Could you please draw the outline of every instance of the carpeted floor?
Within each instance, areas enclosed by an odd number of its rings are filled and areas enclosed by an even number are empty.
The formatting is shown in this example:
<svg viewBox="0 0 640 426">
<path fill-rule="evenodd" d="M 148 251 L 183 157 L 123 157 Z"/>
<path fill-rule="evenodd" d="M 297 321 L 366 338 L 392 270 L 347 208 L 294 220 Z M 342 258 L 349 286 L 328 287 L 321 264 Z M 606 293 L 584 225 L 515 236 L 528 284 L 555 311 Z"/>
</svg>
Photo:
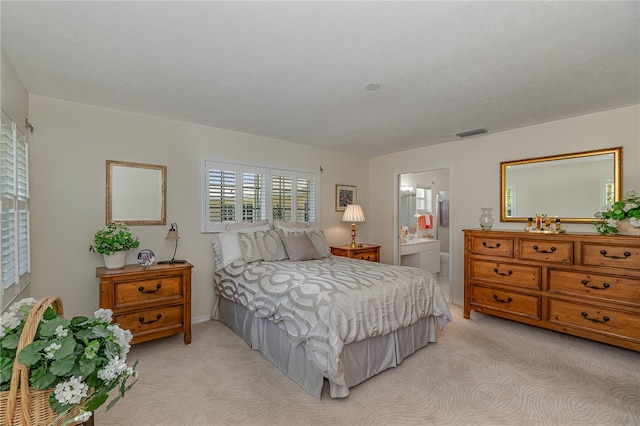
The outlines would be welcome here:
<svg viewBox="0 0 640 426">
<path fill-rule="evenodd" d="M 451 306 L 454 320 L 438 337 L 438 343 L 431 344 L 405 360 L 399 367 L 388 370 L 353 388 L 346 399 L 332 401 L 325 389 L 321 401 L 307 394 L 219 322 L 212 321 L 193 325 L 193 344 L 184 346 L 181 335 L 133 346 L 129 360 L 139 359 L 140 382 L 110 411 L 99 410 L 96 414 L 96 425 L 172 425 L 519 425 L 640 425 L 640 353 L 528 326 L 473 312 L 471 321 L 463 319 L 461 307 Z"/>
</svg>

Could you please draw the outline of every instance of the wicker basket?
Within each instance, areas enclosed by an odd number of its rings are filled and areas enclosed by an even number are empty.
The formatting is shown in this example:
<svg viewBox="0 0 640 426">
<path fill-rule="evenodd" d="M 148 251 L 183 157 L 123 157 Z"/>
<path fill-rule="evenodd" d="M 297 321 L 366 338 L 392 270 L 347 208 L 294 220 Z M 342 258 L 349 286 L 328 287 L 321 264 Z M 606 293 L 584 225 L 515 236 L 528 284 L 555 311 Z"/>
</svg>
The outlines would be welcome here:
<svg viewBox="0 0 640 426">
<path fill-rule="evenodd" d="M 18 361 L 18 355 L 21 350 L 33 341 L 40 321 L 49 305 L 61 316 L 63 316 L 63 305 L 60 298 L 51 296 L 40 299 L 32 308 L 26 320 L 19 342 L 13 367 L 10 390 L 0 392 L 0 417 L 3 421 L 5 426 L 41 426 L 61 423 L 77 415 L 77 409 L 73 409 L 63 417 L 58 419 L 59 415 L 50 407 L 49 396 L 54 389 L 41 390 L 29 387 L 29 369 Z"/>
<path fill-rule="evenodd" d="M 637 228 L 631 225 L 629 219 L 618 220 L 617 230 L 618 229 L 620 235 L 640 236 L 640 228 Z"/>
</svg>

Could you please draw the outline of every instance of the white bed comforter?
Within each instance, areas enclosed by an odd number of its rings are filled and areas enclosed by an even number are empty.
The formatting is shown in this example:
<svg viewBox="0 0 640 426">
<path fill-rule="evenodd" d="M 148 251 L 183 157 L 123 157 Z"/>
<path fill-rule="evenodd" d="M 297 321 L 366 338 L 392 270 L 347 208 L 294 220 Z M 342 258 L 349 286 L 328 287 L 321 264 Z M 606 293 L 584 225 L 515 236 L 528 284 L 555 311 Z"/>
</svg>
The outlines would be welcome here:
<svg viewBox="0 0 640 426">
<path fill-rule="evenodd" d="M 256 316 L 271 319 L 288 334 L 291 340 L 305 345 L 307 355 L 314 366 L 326 377 L 335 383 L 344 386 L 344 372 L 340 362 L 340 355 L 345 344 L 389 333 L 429 316 L 434 316 L 441 330 L 451 321 L 451 315 L 445 299 L 431 274 L 415 268 L 396 266 L 332 256 L 321 260 L 233 263 L 215 273 L 215 284 L 219 294 L 246 307 Z"/>
</svg>

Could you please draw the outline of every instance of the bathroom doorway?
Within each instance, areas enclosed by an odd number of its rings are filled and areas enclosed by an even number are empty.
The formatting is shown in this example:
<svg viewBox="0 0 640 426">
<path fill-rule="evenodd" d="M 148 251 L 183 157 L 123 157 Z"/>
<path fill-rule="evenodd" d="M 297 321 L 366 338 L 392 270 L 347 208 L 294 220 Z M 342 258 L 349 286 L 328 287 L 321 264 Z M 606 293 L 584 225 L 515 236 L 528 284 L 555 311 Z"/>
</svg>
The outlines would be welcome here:
<svg viewBox="0 0 640 426">
<path fill-rule="evenodd" d="M 442 168 L 398 174 L 398 198 L 397 202 L 398 210 L 396 228 L 398 246 L 396 251 L 397 255 L 396 264 L 420 267 L 436 275 L 437 281 L 447 301 L 452 301 L 450 277 L 452 273 L 452 263 L 450 259 L 451 249 L 450 203 L 451 197 L 451 174 L 449 168 Z M 416 253 L 420 254 L 421 262 L 416 261 Z M 436 253 L 433 248 L 438 248 Z"/>
</svg>

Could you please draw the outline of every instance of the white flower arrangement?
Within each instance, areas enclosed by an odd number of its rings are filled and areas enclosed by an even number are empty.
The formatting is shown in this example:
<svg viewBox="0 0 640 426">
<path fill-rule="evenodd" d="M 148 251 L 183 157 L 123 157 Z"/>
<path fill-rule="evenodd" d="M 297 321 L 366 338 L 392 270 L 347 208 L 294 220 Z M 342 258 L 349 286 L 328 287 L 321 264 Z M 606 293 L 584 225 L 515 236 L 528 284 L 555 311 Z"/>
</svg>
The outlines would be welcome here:
<svg viewBox="0 0 640 426">
<path fill-rule="evenodd" d="M 126 384 L 129 378 L 137 378 L 137 362 L 131 367 L 127 366 L 126 361 L 132 337 L 130 331 L 121 329 L 117 324 L 109 324 L 112 320 L 112 311 L 108 309 L 99 309 L 94 314 L 94 319 L 80 316 L 69 319 L 61 317 L 49 306 L 44 314 L 32 343 L 23 348 L 18 355 L 18 361 L 29 368 L 29 386 L 38 389 L 46 389 L 55 388 L 48 401 L 55 412 L 60 413 L 60 418 L 77 406 L 80 414 L 64 423 L 83 422 L 91 417 L 91 413 L 107 401 L 111 390 L 119 388 L 118 396 L 112 399 L 107 409 L 111 408 L 136 383 Z M 30 310 L 37 302 L 32 298 L 26 298 L 15 303 L 0 318 L 0 391 L 9 390 L 14 362 L 20 337 Z"/>
<path fill-rule="evenodd" d="M 613 203 L 605 212 L 596 212 L 594 216 L 602 220 L 593 223 L 596 227 L 597 231 L 602 234 L 619 233 L 618 225 L 620 220 L 628 219 L 630 225 L 635 228 L 640 228 L 640 196 L 637 196 L 635 191 L 630 191 L 625 194 L 627 198 Z"/>
</svg>

